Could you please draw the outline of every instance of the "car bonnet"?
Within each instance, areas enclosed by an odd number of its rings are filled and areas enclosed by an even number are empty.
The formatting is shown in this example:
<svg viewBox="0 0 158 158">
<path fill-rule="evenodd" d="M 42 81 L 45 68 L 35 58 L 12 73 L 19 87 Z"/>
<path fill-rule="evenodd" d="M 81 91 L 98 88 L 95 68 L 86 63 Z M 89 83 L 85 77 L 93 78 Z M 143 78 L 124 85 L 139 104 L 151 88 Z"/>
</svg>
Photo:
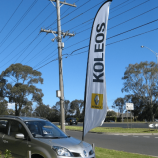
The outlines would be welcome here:
<svg viewBox="0 0 158 158">
<path fill-rule="evenodd" d="M 72 137 L 67 137 L 69 138 L 52 139 L 48 139 L 38 138 L 38 140 L 42 142 L 50 145 L 51 147 L 56 146 L 64 147 L 65 148 L 72 152 L 78 152 L 76 151 L 80 152 L 83 151 L 83 150 L 91 147 L 91 145 L 85 142 Z"/>
</svg>

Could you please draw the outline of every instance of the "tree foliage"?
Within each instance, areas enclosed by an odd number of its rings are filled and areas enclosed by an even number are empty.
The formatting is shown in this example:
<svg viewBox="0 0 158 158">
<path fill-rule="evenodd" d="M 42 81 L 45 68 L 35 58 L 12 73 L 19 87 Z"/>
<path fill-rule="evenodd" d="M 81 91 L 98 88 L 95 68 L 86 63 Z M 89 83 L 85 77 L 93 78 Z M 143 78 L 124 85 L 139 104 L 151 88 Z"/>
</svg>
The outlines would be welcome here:
<svg viewBox="0 0 158 158">
<path fill-rule="evenodd" d="M 124 87 L 122 88 L 122 92 L 130 93 L 130 94 L 135 101 L 139 102 L 139 105 L 137 104 L 142 109 L 148 109 L 148 113 L 149 111 L 153 121 L 154 121 L 154 116 L 158 109 L 157 101 L 158 97 L 158 65 L 153 62 L 147 63 L 149 62 L 142 62 L 139 64 L 131 64 L 127 67 L 123 77 L 122 78 L 124 81 Z"/>
<path fill-rule="evenodd" d="M 1 98 L 0 99 L 0 115 L 4 115 L 8 114 L 7 110 L 8 104 L 6 103 L 9 103 L 5 100 Z"/>
<path fill-rule="evenodd" d="M 71 114 L 74 114 L 75 116 L 75 117 L 79 118 L 81 115 L 83 109 L 84 103 L 84 101 L 82 100 L 77 100 L 77 99 L 73 101 L 72 100 L 70 108 L 71 110 Z"/>
<path fill-rule="evenodd" d="M 118 114 L 114 111 L 108 111 L 107 114 L 108 117 L 116 117 L 117 115 Z"/>
<path fill-rule="evenodd" d="M 42 101 L 43 94 L 41 89 L 39 89 L 34 85 L 39 83 L 43 84 L 43 80 L 41 77 L 41 72 L 37 71 L 32 69 L 32 67 L 18 63 L 19 64 L 13 64 L 6 69 L 6 70 L 1 73 L 0 77 L 1 79 L 5 79 L 5 86 L 3 85 L 0 86 L 3 88 L 3 96 L 9 98 L 9 102 L 11 102 L 15 103 L 15 115 L 18 117 L 23 107 L 28 106 L 34 102 L 41 103 Z"/>
</svg>

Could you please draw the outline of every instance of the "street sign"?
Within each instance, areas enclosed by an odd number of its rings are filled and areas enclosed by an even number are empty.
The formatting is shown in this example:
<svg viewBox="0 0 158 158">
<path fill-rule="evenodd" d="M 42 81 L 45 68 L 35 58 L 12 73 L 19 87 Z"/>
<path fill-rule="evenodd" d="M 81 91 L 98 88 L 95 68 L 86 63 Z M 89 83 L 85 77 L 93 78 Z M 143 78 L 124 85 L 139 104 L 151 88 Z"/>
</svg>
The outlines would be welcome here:
<svg viewBox="0 0 158 158">
<path fill-rule="evenodd" d="M 132 103 L 126 103 L 126 110 L 134 110 L 134 104 Z"/>
</svg>

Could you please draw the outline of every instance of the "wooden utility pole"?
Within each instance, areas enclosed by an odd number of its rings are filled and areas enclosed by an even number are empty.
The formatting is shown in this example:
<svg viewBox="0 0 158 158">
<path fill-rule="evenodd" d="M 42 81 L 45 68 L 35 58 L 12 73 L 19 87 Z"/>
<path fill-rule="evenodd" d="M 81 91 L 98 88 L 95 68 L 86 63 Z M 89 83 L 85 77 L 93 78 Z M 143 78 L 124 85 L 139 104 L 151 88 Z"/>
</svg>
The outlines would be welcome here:
<svg viewBox="0 0 158 158">
<path fill-rule="evenodd" d="M 52 2 L 56 2 L 57 16 L 57 26 L 58 30 L 56 31 L 41 29 L 41 32 L 52 33 L 55 35 L 55 34 L 59 35 L 52 40 L 54 42 L 55 38 L 57 40 L 58 44 L 58 53 L 59 69 L 59 81 L 60 95 L 61 93 L 60 98 L 60 103 L 61 119 L 61 127 L 62 131 L 66 132 L 65 131 L 65 119 L 64 102 L 64 95 L 63 80 L 63 76 L 62 59 L 62 50 L 64 47 L 64 43 L 62 41 L 62 37 L 69 36 L 71 37 L 75 35 L 76 34 L 69 33 L 68 31 L 64 33 L 64 32 L 61 31 L 60 13 L 60 8 L 61 8 L 60 4 L 61 2 L 62 6 L 64 5 L 68 5 L 73 7 L 77 7 L 76 6 L 75 4 L 71 4 L 57 0 L 50 0 L 54 6 L 56 5 Z"/>
</svg>

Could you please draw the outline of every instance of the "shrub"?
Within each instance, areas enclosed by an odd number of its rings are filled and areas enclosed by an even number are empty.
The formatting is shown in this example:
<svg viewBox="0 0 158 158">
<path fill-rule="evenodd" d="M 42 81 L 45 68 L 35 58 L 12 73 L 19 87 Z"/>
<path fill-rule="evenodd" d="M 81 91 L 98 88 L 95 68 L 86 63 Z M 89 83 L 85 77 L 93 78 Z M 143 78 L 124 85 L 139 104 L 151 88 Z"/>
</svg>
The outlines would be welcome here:
<svg viewBox="0 0 158 158">
<path fill-rule="evenodd" d="M 0 158 L 12 158 L 11 151 L 10 151 L 6 149 L 2 157 L 2 152 L 0 150 Z"/>
</svg>

